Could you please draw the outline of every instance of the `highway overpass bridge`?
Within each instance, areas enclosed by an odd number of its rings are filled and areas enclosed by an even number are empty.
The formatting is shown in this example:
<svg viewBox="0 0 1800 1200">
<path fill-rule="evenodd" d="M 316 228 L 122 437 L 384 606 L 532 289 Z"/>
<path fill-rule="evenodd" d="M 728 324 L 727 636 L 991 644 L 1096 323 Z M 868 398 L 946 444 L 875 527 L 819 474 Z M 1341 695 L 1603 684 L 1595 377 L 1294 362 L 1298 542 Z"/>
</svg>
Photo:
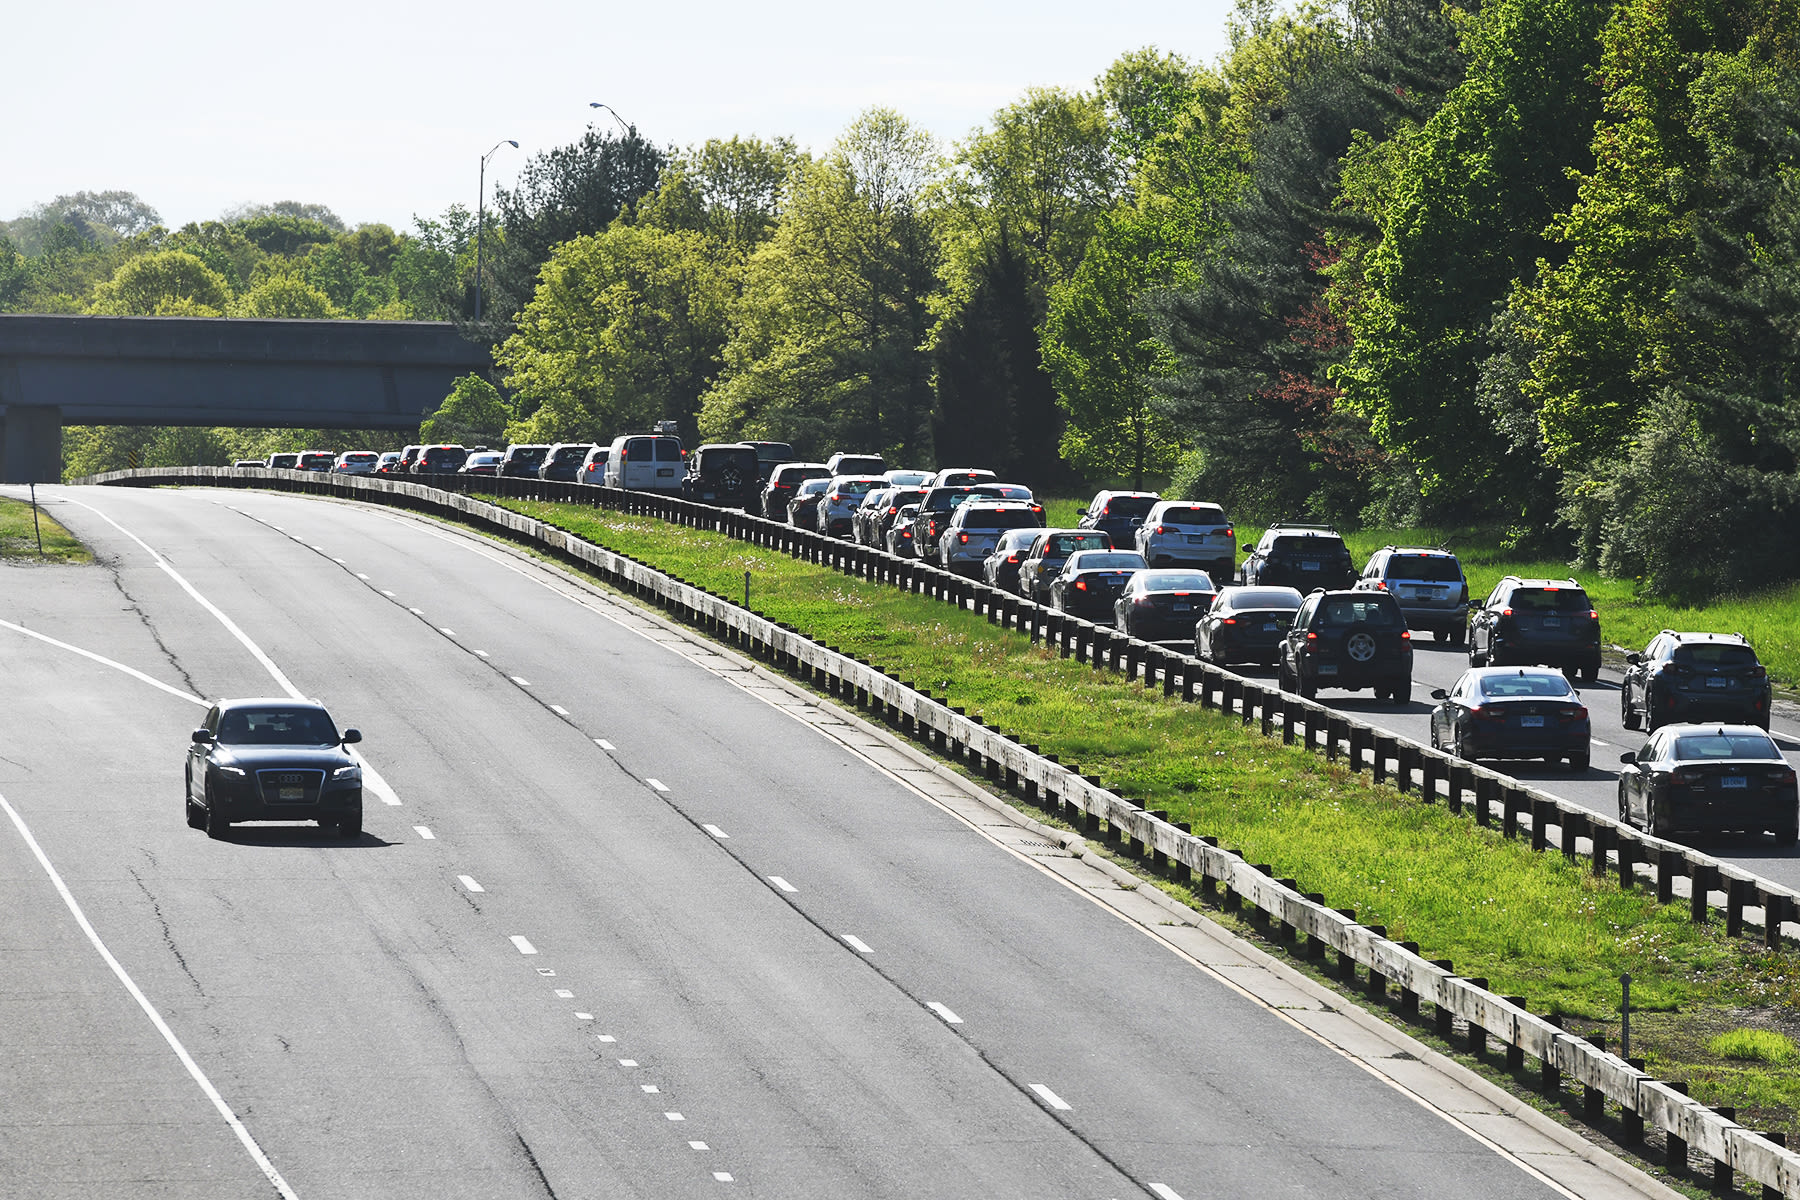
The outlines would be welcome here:
<svg viewBox="0 0 1800 1200">
<path fill-rule="evenodd" d="M 449 323 L 336 320 L 296 320 L 40 315 L 0 315 L 0 483 L 56 482 L 61 478 L 62 424 L 92 424 L 411 429 L 444 399 L 456 377 L 491 365 L 487 347 L 467 341 Z"/>
</svg>

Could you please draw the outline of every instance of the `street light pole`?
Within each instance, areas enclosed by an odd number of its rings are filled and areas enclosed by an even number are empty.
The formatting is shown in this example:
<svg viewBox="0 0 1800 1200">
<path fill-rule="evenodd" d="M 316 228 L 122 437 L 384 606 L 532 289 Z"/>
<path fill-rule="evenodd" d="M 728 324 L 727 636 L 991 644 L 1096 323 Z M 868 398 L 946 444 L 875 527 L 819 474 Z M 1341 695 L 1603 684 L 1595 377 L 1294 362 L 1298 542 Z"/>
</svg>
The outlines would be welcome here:
<svg viewBox="0 0 1800 1200">
<path fill-rule="evenodd" d="M 604 109 L 618 122 L 628 138 L 635 136 L 635 127 L 627 123 L 611 106 L 601 102 L 590 102 L 590 108 Z"/>
<path fill-rule="evenodd" d="M 477 268 L 475 286 L 474 319 L 479 322 L 481 315 L 483 260 L 483 247 L 485 223 L 484 205 L 485 201 L 485 167 L 488 160 L 503 146 L 519 147 L 519 142 L 511 139 L 503 139 L 481 157 L 478 178 Z"/>
</svg>

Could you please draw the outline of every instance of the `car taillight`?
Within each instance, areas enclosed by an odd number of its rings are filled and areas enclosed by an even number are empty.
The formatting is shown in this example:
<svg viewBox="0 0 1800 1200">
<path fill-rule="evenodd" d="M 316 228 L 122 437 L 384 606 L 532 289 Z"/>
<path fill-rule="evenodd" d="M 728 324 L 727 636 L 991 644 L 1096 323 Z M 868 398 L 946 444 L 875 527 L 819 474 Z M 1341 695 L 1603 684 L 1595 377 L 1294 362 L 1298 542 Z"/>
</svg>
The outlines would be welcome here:
<svg viewBox="0 0 1800 1200">
<path fill-rule="evenodd" d="M 1758 679 L 1766 678 L 1767 673 L 1765 667 L 1758 665 L 1750 669 L 1750 677 Z"/>
<path fill-rule="evenodd" d="M 1792 769 L 1778 769 L 1770 773 L 1769 777 L 1772 782 L 1778 784 L 1792 784 L 1796 782 L 1796 772 Z"/>
<path fill-rule="evenodd" d="M 1013 554 L 1014 555 L 1009 555 L 1006 561 L 1010 564 L 1015 564 L 1020 561 L 1017 555 Z"/>
<path fill-rule="evenodd" d="M 1306 640 L 1313 643 L 1319 639 L 1319 635 L 1315 632 L 1309 631 L 1306 636 Z"/>
<path fill-rule="evenodd" d="M 1378 590 L 1387 590 L 1387 585 L 1385 581 L 1377 580 L 1373 582 L 1374 588 Z"/>
<path fill-rule="evenodd" d="M 1235 538 L 1235 532 L 1234 527 L 1229 527 L 1229 526 L 1224 529 L 1224 536 L 1228 538 Z"/>
<path fill-rule="evenodd" d="M 1598 620 L 1598 615 L 1597 610 L 1590 609 L 1587 615 L 1590 620 Z"/>
<path fill-rule="evenodd" d="M 887 511 L 888 515 L 892 516 L 897 515 L 897 507 L 890 506 Z"/>
<path fill-rule="evenodd" d="M 1505 712 L 1497 708 L 1491 708 L 1484 706 L 1479 706 L 1471 710 L 1471 715 L 1479 720 L 1495 722 L 1499 722 L 1505 720 Z"/>
<path fill-rule="evenodd" d="M 1235 625 L 1237 622 L 1236 618 L 1232 617 L 1227 617 L 1222 619 L 1221 624 L 1226 625 Z"/>
<path fill-rule="evenodd" d="M 1679 786 L 1692 786 L 1700 783 L 1704 777 L 1704 772 L 1693 769 L 1681 769 L 1673 772 L 1671 776 L 1671 782 Z"/>
<path fill-rule="evenodd" d="M 1582 721 L 1588 719 L 1588 710 L 1584 707 L 1574 707 L 1561 710 L 1558 714 L 1559 718 L 1566 722 Z"/>
<path fill-rule="evenodd" d="M 1100 516 L 1104 517 L 1110 514 L 1110 505 L 1104 507 Z"/>
<path fill-rule="evenodd" d="M 959 542 L 962 544 L 967 544 L 969 540 L 969 536 L 965 533 L 961 533 L 959 536 Z"/>
<path fill-rule="evenodd" d="M 1513 616 L 1513 609 L 1510 607 L 1506 607 L 1501 610 L 1501 617 L 1509 617 L 1509 618 Z"/>
<path fill-rule="evenodd" d="M 1155 533 L 1159 535 L 1165 534 L 1167 530 L 1165 526 L 1159 524 L 1155 529 Z"/>
<path fill-rule="evenodd" d="M 1401 630 L 1401 639 L 1404 641 L 1410 641 L 1412 636 L 1410 629 Z"/>
<path fill-rule="evenodd" d="M 1087 590 L 1087 583 L 1083 580 L 1078 580 L 1075 584 L 1076 589 L 1084 591 Z"/>
</svg>

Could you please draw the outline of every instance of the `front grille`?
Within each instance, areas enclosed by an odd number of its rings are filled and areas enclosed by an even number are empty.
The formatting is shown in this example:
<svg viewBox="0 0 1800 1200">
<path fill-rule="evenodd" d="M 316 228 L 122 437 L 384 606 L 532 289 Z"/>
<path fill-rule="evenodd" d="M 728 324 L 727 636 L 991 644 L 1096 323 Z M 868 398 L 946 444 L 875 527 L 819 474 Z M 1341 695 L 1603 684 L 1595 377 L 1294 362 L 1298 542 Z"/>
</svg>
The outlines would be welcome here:
<svg viewBox="0 0 1800 1200">
<path fill-rule="evenodd" d="M 257 772 L 258 784 L 265 804 L 275 805 L 292 804 L 297 805 L 318 804 L 325 772 L 317 769 L 270 769 Z"/>
</svg>

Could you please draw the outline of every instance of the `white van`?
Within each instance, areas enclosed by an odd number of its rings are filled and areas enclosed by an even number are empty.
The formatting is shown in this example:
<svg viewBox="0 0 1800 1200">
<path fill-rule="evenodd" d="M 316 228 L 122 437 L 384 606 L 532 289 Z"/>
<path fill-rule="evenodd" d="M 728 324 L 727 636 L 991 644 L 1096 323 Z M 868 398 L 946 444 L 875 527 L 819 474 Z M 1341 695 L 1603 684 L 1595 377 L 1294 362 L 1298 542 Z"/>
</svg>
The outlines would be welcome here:
<svg viewBox="0 0 1800 1200">
<path fill-rule="evenodd" d="M 679 493 L 685 473 L 684 460 L 685 452 L 678 437 L 654 434 L 638 434 L 618 436 L 610 446 L 604 474 L 604 485 L 613 488 Z"/>
</svg>

